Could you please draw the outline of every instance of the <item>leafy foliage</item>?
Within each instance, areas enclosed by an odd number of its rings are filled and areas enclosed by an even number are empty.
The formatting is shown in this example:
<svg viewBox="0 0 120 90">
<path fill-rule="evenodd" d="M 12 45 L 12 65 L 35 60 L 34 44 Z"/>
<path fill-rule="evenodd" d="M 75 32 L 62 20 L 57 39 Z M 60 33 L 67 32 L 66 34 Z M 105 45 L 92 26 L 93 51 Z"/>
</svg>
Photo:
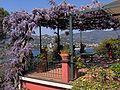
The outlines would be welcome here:
<svg viewBox="0 0 120 90">
<path fill-rule="evenodd" d="M 118 83 L 114 81 L 109 82 L 105 82 L 105 83 L 94 80 L 88 80 L 81 78 L 79 78 L 74 84 L 73 89 L 71 90 L 110 90 L 108 89 L 113 90 L 117 90 L 115 89 L 119 88 L 119 83 Z"/>
<path fill-rule="evenodd" d="M 2 8 L 0 8 L 0 40 L 1 40 L 5 37 L 5 33 L 6 33 L 3 29 L 2 27 L 4 26 L 2 24 L 4 17 L 5 17 L 10 14 L 5 10 Z"/>
<path fill-rule="evenodd" d="M 68 53 L 69 54 L 70 53 L 70 49 L 68 44 L 65 44 L 63 47 L 61 44 L 61 48 L 60 52 L 63 53 Z"/>
<path fill-rule="evenodd" d="M 105 69 L 101 67 L 92 67 L 87 73 L 86 77 L 84 76 L 79 78 L 74 82 L 73 83 L 73 90 L 110 90 L 108 89 L 112 90 L 115 90 L 119 88 L 120 83 L 112 79 L 112 76 L 115 74 L 109 69 Z"/>
<path fill-rule="evenodd" d="M 75 65 L 78 69 L 85 68 L 86 67 L 82 60 L 81 59 L 79 55 L 74 58 L 75 64 Z"/>
<path fill-rule="evenodd" d="M 2 8 L 0 8 L 0 15 L 1 17 L 5 17 L 10 14 L 5 10 Z"/>
<path fill-rule="evenodd" d="M 117 57 L 119 58 L 120 54 L 120 39 L 109 38 L 111 39 L 107 39 L 100 43 L 98 47 L 96 48 L 96 52 L 100 55 L 102 55 L 106 57 L 108 57 L 108 53 L 107 55 L 108 51 L 108 49 L 106 47 L 107 44 L 110 44 L 112 48 L 111 47 L 114 58 Z"/>
<path fill-rule="evenodd" d="M 115 76 L 120 77 L 120 64 L 118 63 L 116 64 L 114 64 L 110 67 L 112 71 L 113 70 L 115 72 Z"/>
</svg>

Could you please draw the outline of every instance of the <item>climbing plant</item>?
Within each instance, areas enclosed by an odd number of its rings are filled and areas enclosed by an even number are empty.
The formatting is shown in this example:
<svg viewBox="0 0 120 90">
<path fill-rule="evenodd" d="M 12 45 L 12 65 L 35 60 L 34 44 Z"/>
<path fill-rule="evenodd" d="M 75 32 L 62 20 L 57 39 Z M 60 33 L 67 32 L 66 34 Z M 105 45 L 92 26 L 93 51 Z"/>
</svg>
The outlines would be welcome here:
<svg viewBox="0 0 120 90">
<path fill-rule="evenodd" d="M 28 62 L 30 62 L 31 58 L 31 42 L 32 38 L 31 36 L 32 30 L 35 25 L 35 23 L 33 21 L 32 15 L 31 15 L 24 11 L 19 12 L 11 13 L 9 16 L 4 19 L 3 23 L 4 29 L 6 29 L 9 33 L 10 31 L 11 36 L 11 40 L 10 44 L 11 48 L 10 48 L 8 53 L 6 54 L 10 55 L 9 58 L 10 56 L 10 61 L 6 63 L 5 64 L 5 80 L 4 84 L 5 88 L 3 89 L 8 90 L 16 90 L 16 89 L 18 85 L 18 78 L 20 74 L 21 76 L 24 70 L 25 73 L 25 70 L 26 72 L 28 65 L 29 67 Z"/>
</svg>

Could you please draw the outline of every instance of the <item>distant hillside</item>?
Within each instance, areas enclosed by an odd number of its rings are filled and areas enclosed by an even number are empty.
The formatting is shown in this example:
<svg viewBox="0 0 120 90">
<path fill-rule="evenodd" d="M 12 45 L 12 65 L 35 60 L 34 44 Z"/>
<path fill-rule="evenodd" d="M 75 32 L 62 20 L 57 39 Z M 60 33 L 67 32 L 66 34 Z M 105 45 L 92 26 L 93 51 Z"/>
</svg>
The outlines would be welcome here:
<svg viewBox="0 0 120 90">
<path fill-rule="evenodd" d="M 94 43 L 98 43 L 105 39 L 110 38 L 118 38 L 118 35 L 120 35 L 120 30 L 118 31 L 96 31 L 86 32 L 82 32 L 82 38 L 83 42 Z M 74 34 L 74 40 L 78 40 L 80 38 L 80 34 L 78 33 L 76 34 Z"/>
<path fill-rule="evenodd" d="M 118 36 L 119 34 L 120 36 L 120 30 L 118 31 L 96 31 L 86 32 L 82 32 L 82 41 L 85 43 L 98 43 L 105 39 L 110 38 L 117 38 Z M 42 44 L 45 45 L 49 43 L 54 43 L 55 37 L 56 36 L 42 35 Z M 69 43 L 69 36 L 64 35 L 66 34 L 62 34 L 60 35 L 61 39 L 61 43 L 67 43 L 65 42 Z M 75 33 L 74 36 L 74 42 L 79 42 L 80 40 L 80 34 L 79 33 Z M 40 44 L 39 43 L 39 36 L 34 36 L 34 43 Z"/>
</svg>

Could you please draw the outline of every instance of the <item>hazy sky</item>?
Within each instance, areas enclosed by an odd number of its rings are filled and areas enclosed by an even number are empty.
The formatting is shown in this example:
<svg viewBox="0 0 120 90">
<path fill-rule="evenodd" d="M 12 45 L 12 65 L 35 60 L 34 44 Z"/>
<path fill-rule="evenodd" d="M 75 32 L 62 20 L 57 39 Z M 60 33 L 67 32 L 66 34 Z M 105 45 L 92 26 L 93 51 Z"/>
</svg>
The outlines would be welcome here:
<svg viewBox="0 0 120 90">
<path fill-rule="evenodd" d="M 31 12 L 33 8 L 49 8 L 50 6 L 48 0 L 0 0 L 0 7 L 2 7 L 8 11 L 11 12 L 13 12 L 21 10 L 25 10 L 29 12 Z M 84 5 L 88 4 L 92 2 L 92 0 L 66 0 L 67 2 L 75 5 L 78 7 L 82 5 Z M 48 30 L 45 28 L 43 28 L 42 33 L 45 34 L 53 34 L 54 31 Z M 99 2 L 106 4 L 111 2 L 116 0 L 99 0 Z M 65 0 L 55 0 L 58 4 L 63 1 Z"/>
</svg>

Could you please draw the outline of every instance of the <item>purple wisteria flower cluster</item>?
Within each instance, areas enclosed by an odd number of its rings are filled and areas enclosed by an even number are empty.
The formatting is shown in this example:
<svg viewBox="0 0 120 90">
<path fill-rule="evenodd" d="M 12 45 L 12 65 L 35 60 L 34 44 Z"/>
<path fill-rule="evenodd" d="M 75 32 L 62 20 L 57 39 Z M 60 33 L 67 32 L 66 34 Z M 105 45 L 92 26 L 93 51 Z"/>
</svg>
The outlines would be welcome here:
<svg viewBox="0 0 120 90">
<path fill-rule="evenodd" d="M 19 75 L 22 75 L 22 72 L 26 70 L 27 70 L 27 66 L 26 62 L 29 62 L 31 54 L 32 48 L 31 41 L 33 40 L 31 36 L 32 30 L 35 26 L 35 23 L 32 18 L 32 15 L 31 15 L 24 11 L 19 12 L 12 13 L 7 17 L 6 17 L 3 22 L 4 29 L 7 29 L 11 34 L 11 44 L 10 42 L 11 47 L 10 52 L 9 52 L 12 58 L 10 58 L 12 59 L 8 61 L 10 62 L 5 63 L 4 67 L 6 68 L 5 71 L 5 77 L 4 84 L 2 84 L 6 87 L 3 89 L 8 90 L 16 90 L 16 89 L 18 85 Z"/>
</svg>

